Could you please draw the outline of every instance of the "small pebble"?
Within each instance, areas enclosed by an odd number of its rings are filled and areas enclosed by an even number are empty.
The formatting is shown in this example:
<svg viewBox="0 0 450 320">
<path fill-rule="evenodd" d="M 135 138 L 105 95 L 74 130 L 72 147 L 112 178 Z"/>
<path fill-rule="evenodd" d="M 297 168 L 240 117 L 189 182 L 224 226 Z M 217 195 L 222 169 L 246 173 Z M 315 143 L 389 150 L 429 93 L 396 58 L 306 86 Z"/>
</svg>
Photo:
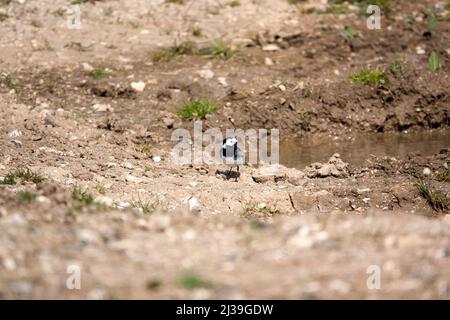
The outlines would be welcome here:
<svg viewBox="0 0 450 320">
<path fill-rule="evenodd" d="M 123 209 L 128 207 L 131 205 L 128 202 L 124 201 L 119 201 L 116 203 L 116 207 L 119 209 Z"/>
<path fill-rule="evenodd" d="M 416 53 L 420 55 L 426 54 L 424 53 L 426 52 L 425 49 L 419 46 L 417 46 L 416 49 Z"/>
<path fill-rule="evenodd" d="M 152 156 L 152 160 L 157 163 L 161 162 L 161 157 L 159 156 Z"/>
<path fill-rule="evenodd" d="M 82 63 L 83 70 L 89 72 L 95 69 L 88 63 Z"/>
<path fill-rule="evenodd" d="M 205 68 L 207 69 L 203 69 L 199 71 L 197 71 L 197 72 L 201 78 L 206 79 L 210 79 L 214 77 L 214 72 L 212 70 Z"/>
<path fill-rule="evenodd" d="M 189 205 L 190 212 L 191 211 L 196 211 L 200 210 L 200 204 L 197 198 L 190 196 L 183 201 Z"/>
<path fill-rule="evenodd" d="M 263 52 L 264 51 L 268 51 L 271 52 L 275 51 L 279 51 L 280 49 L 277 45 L 273 44 L 269 44 L 262 47 Z"/>
<path fill-rule="evenodd" d="M 144 82 L 140 81 L 138 82 L 132 82 L 131 84 L 131 88 L 137 92 L 143 92 L 145 88 L 146 84 Z"/>
<path fill-rule="evenodd" d="M 19 130 L 13 130 L 13 131 L 9 133 L 9 136 L 13 139 L 14 139 L 23 135 L 23 133 Z"/>
<path fill-rule="evenodd" d="M 109 105 L 111 104 L 94 104 L 92 108 L 93 108 L 94 111 L 99 112 L 107 112 L 105 111 L 113 112 L 113 108 Z"/>
<path fill-rule="evenodd" d="M 7 257 L 3 259 L 3 265 L 7 271 L 14 271 L 16 268 L 16 263 L 13 258 L 9 257 Z"/>
<path fill-rule="evenodd" d="M 228 85 L 228 83 L 225 77 L 219 77 L 217 78 L 219 83 L 220 84 L 225 87 L 229 86 Z"/>
<path fill-rule="evenodd" d="M 265 65 L 270 66 L 272 66 L 274 63 L 272 59 L 268 57 L 266 57 L 265 60 Z"/>
</svg>

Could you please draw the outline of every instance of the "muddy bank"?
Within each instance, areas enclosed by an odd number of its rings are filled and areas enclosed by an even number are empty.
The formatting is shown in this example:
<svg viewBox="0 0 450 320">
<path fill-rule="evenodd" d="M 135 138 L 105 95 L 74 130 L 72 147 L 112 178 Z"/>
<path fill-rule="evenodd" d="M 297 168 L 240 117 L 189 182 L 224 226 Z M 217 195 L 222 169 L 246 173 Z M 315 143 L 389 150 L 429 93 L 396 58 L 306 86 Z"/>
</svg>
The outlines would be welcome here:
<svg viewBox="0 0 450 320">
<path fill-rule="evenodd" d="M 409 210 L 433 213 L 415 192 L 414 180 L 423 176 L 423 169 L 428 168 L 433 175 L 444 172 L 449 162 L 447 149 L 431 157 L 423 157 L 411 154 L 404 158 L 367 156 L 367 162 L 360 166 L 348 165 L 339 157 L 327 164 L 314 164 L 302 171 L 280 167 L 271 168 L 248 166 L 243 167 L 237 184 L 226 180 L 216 171 L 224 168 L 219 165 L 206 165 L 182 166 L 172 163 L 170 143 L 164 146 L 148 145 L 152 136 L 144 128 L 139 132 L 128 130 L 117 132 L 98 128 L 94 122 L 89 123 L 72 116 L 64 110 L 54 113 L 44 110 L 30 110 L 26 105 L 12 105 L 11 111 L 2 113 L 2 133 L 3 137 L 1 171 L 3 177 L 15 170 L 28 168 L 41 174 L 47 178 L 69 188 L 78 185 L 93 190 L 99 185 L 106 188 L 110 202 L 125 201 L 129 202 L 138 200 L 138 195 L 153 203 L 161 203 L 164 208 L 180 207 L 186 198 L 194 196 L 206 206 L 204 210 L 219 213 L 236 213 L 252 202 L 274 203 L 274 210 L 288 212 L 316 210 L 316 193 L 302 200 L 302 205 L 295 206 L 295 196 L 304 197 L 305 191 L 324 192 L 323 203 L 319 207 L 327 211 L 337 209 L 345 211 L 354 209 L 350 202 L 368 195 L 353 195 L 353 189 L 371 189 L 377 199 L 372 198 L 371 206 L 394 209 L 396 198 L 390 190 L 393 186 L 403 185 L 406 193 L 411 193 L 405 202 Z M 16 139 L 20 142 L 21 148 L 10 142 L 10 135 L 15 129 L 23 134 Z M 364 209 L 369 205 L 360 203 L 356 206 Z"/>
<path fill-rule="evenodd" d="M 243 129 L 278 128 L 283 136 L 310 136 L 316 134 L 331 136 L 356 136 L 359 132 L 370 133 L 416 131 L 425 129 L 448 128 L 450 124 L 449 113 L 450 97 L 448 71 L 431 74 L 426 69 L 426 64 L 404 74 L 398 79 L 390 76 L 388 85 L 359 85 L 349 83 L 346 76 L 350 74 L 350 70 L 328 82 L 318 78 L 318 84 L 308 76 L 308 83 L 285 70 L 272 70 L 283 73 L 283 84 L 271 76 L 264 81 L 268 86 L 254 81 L 267 66 L 249 66 L 249 70 L 245 72 L 245 83 L 223 86 L 195 77 L 206 61 L 196 58 L 184 57 L 181 62 L 171 66 L 177 75 L 169 76 L 162 65 L 147 66 L 142 62 L 136 62 L 136 70 L 129 71 L 117 70 L 105 80 L 92 80 L 89 75 L 78 66 L 74 66 L 62 73 L 58 70 L 40 71 L 25 71 L 16 75 L 18 101 L 37 107 L 42 104 L 53 110 L 63 108 L 97 120 L 98 125 L 109 129 L 121 131 L 142 126 L 165 139 L 169 138 L 172 131 L 177 128 L 192 128 L 192 123 L 177 118 L 176 113 L 185 101 L 200 99 L 214 100 L 219 110 L 205 119 L 204 128 L 218 127 L 224 130 L 230 126 Z M 238 82 L 243 75 L 228 72 L 229 68 L 237 68 L 241 62 L 237 58 L 226 63 L 214 61 L 210 69 L 228 79 L 229 83 Z M 147 83 L 147 89 L 140 94 L 132 90 L 128 79 L 131 75 Z M 288 54 L 298 56 L 291 49 Z M 174 80 L 182 78 L 192 80 Z"/>
</svg>

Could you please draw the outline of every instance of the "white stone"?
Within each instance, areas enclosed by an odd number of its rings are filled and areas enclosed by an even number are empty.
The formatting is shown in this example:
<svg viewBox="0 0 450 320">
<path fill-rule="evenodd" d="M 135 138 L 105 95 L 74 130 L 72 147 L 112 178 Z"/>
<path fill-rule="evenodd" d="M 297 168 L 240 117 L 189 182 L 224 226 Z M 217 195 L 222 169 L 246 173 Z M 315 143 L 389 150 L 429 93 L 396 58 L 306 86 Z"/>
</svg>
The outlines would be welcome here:
<svg viewBox="0 0 450 320">
<path fill-rule="evenodd" d="M 83 70 L 89 72 L 95 69 L 88 63 L 82 63 Z"/>
<path fill-rule="evenodd" d="M 125 178 L 127 182 L 135 183 L 139 183 L 143 180 L 141 178 L 135 177 L 131 175 L 126 175 Z"/>
<path fill-rule="evenodd" d="M 105 163 L 106 167 L 111 168 L 113 168 L 117 166 L 117 163 L 112 162 L 109 162 Z"/>
<path fill-rule="evenodd" d="M 3 259 L 3 265 L 7 271 L 14 271 L 16 268 L 16 263 L 13 258 L 9 257 L 7 257 Z"/>
<path fill-rule="evenodd" d="M 194 211 L 200 210 L 200 204 L 197 198 L 190 196 L 191 197 L 187 197 L 184 202 L 188 204 L 189 208 L 189 210 Z"/>
<path fill-rule="evenodd" d="M 123 209 L 128 207 L 131 205 L 128 202 L 124 201 L 119 201 L 117 202 L 116 203 L 116 207 L 119 209 Z"/>
<path fill-rule="evenodd" d="M 146 84 L 144 82 L 140 81 L 138 82 L 132 82 L 131 84 L 131 88 L 137 92 L 143 92 L 145 88 Z"/>
<path fill-rule="evenodd" d="M 393 248 L 397 246 L 398 242 L 397 237 L 396 237 L 393 235 L 388 235 L 384 240 L 384 245 L 388 248 Z"/>
<path fill-rule="evenodd" d="M 201 78 L 206 79 L 210 79 L 214 77 L 214 72 L 211 70 L 206 68 L 198 71 L 197 72 Z"/>
<path fill-rule="evenodd" d="M 161 161 L 161 157 L 159 156 L 152 156 L 152 160 L 156 163 L 162 162 Z"/>
<path fill-rule="evenodd" d="M 422 55 L 426 53 L 425 49 L 420 46 L 417 46 L 416 49 L 416 53 L 420 55 Z"/>
<path fill-rule="evenodd" d="M 225 77 L 218 77 L 217 79 L 219 83 L 220 84 L 225 87 L 229 86 L 228 85 L 228 83 Z"/>
<path fill-rule="evenodd" d="M 185 241 L 189 241 L 194 240 L 196 236 L 196 232 L 194 230 L 190 229 L 186 231 L 182 234 L 182 239 Z"/>
<path fill-rule="evenodd" d="M 13 131 L 9 133 L 9 136 L 13 139 L 14 139 L 23 135 L 23 133 L 19 130 L 13 130 Z"/>
<path fill-rule="evenodd" d="M 370 192 L 371 189 L 369 188 L 361 188 L 363 189 L 358 189 L 357 192 L 358 194 L 362 194 L 368 192 Z"/>
<path fill-rule="evenodd" d="M 268 206 L 264 203 L 260 203 L 256 206 L 260 209 L 263 209 L 267 207 Z"/>
<path fill-rule="evenodd" d="M 31 42 L 31 44 L 34 50 L 35 48 L 35 50 L 39 49 L 39 44 L 37 40 L 36 39 L 32 39 Z"/>
<path fill-rule="evenodd" d="M 274 65 L 274 63 L 272 59 L 268 57 L 265 57 L 265 61 L 264 59 L 265 65 L 270 66 Z"/>
<path fill-rule="evenodd" d="M 99 244 L 101 241 L 101 239 L 98 233 L 95 231 L 88 229 L 82 229 L 77 232 L 78 239 L 83 242 L 90 244 L 95 244 L 93 243 Z"/>
<path fill-rule="evenodd" d="M 329 239 L 329 235 L 328 232 L 324 231 L 322 231 L 318 232 L 315 236 L 315 241 L 324 241 Z"/>
<path fill-rule="evenodd" d="M 109 105 L 111 104 L 94 104 L 92 108 L 93 108 L 94 111 L 99 112 L 105 112 L 107 111 L 112 112 L 113 110 L 113 108 Z"/>
<path fill-rule="evenodd" d="M 293 245 L 299 248 L 304 249 L 309 249 L 313 247 L 314 243 L 313 239 L 309 238 L 302 237 L 296 236 L 298 237 L 294 237 L 288 242 Z"/>
<path fill-rule="evenodd" d="M 127 162 L 125 163 L 123 163 L 123 167 L 127 169 L 134 169 L 134 167 L 131 163 Z"/>
<path fill-rule="evenodd" d="M 36 200 L 37 202 L 42 203 L 48 204 L 51 203 L 51 200 L 47 197 L 41 195 L 37 197 Z"/>
<path fill-rule="evenodd" d="M 102 195 L 99 196 L 95 198 L 96 202 L 101 203 L 107 206 L 112 206 L 114 202 L 112 198 Z"/>
<path fill-rule="evenodd" d="M 430 176 L 432 172 L 431 171 L 429 168 L 424 168 L 423 171 L 423 175 L 428 176 L 429 174 Z"/>
<path fill-rule="evenodd" d="M 268 51 L 271 52 L 275 51 L 279 51 L 280 49 L 277 45 L 273 44 L 269 44 L 262 47 L 263 52 L 264 51 Z"/>
</svg>

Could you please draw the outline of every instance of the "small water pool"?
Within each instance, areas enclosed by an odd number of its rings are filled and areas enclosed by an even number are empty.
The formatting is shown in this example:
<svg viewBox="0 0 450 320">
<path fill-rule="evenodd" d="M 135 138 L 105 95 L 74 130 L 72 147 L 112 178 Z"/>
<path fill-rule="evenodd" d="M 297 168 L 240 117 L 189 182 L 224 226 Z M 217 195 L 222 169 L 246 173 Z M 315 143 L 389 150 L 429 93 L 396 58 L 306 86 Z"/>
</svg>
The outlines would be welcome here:
<svg viewBox="0 0 450 320">
<path fill-rule="evenodd" d="M 317 140 L 304 138 L 296 139 L 288 139 L 280 141 L 280 163 L 288 167 L 303 169 L 308 165 L 314 162 L 326 162 L 332 154 L 339 153 L 342 159 L 354 166 L 363 165 L 365 161 L 372 155 L 381 156 L 392 156 L 400 159 L 406 157 L 409 152 L 419 153 L 424 156 L 432 155 L 439 152 L 443 148 L 450 148 L 450 129 L 442 130 L 425 131 L 414 133 L 385 133 L 379 134 L 363 135 L 351 140 L 340 139 L 334 140 L 330 138 Z"/>
</svg>

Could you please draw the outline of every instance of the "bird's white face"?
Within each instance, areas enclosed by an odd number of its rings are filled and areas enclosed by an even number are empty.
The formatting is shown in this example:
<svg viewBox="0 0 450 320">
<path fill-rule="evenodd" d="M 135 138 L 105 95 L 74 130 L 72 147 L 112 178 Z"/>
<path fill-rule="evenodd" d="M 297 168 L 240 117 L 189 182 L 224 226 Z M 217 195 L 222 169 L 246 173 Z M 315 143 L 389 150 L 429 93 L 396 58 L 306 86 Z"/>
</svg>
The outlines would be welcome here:
<svg viewBox="0 0 450 320">
<path fill-rule="evenodd" d="M 231 146 L 235 145 L 238 141 L 236 138 L 232 137 L 233 138 L 227 138 L 225 142 L 226 147 L 227 146 Z"/>
</svg>

